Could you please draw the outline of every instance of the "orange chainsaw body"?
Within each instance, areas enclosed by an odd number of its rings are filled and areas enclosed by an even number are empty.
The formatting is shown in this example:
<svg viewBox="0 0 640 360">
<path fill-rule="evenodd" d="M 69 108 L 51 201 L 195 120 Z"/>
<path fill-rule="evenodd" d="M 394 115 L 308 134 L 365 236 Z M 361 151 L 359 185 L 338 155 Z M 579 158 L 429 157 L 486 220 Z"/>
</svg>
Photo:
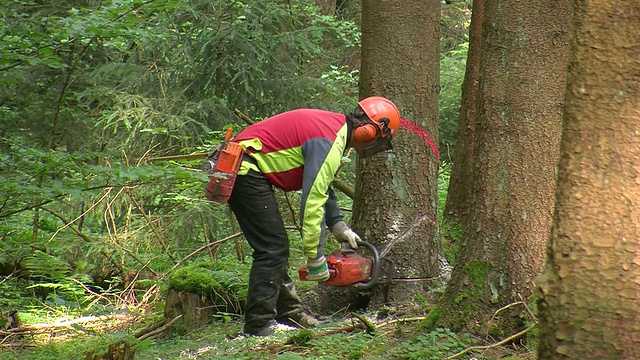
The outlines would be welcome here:
<svg viewBox="0 0 640 360">
<path fill-rule="evenodd" d="M 348 248 L 337 249 L 326 257 L 327 263 L 330 275 L 330 279 L 321 283 L 325 285 L 338 287 L 345 286 L 354 286 L 360 288 L 367 288 L 373 286 L 377 281 L 379 272 L 378 255 L 376 250 L 370 244 L 363 242 L 359 242 L 358 245 L 364 245 L 372 251 L 374 257 L 366 257 L 359 254 L 355 250 Z M 300 280 L 307 280 L 308 268 L 304 267 L 298 269 L 299 276 Z"/>
</svg>

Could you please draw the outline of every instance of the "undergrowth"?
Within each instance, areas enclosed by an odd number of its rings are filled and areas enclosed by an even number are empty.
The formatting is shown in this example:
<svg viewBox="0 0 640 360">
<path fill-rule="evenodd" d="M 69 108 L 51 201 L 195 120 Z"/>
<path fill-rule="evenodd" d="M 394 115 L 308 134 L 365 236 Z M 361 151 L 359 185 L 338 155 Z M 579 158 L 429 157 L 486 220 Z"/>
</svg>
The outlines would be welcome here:
<svg viewBox="0 0 640 360">
<path fill-rule="evenodd" d="M 242 325 L 241 321 L 217 321 L 202 329 L 197 329 L 189 334 L 162 340 L 146 340 L 137 342 L 123 332 L 111 334 L 90 336 L 85 334 L 63 342 L 51 341 L 46 344 L 13 353 L 3 350 L 0 354 L 6 360 L 31 359 L 45 360 L 62 359 L 76 360 L 88 358 L 86 354 L 97 354 L 105 352 L 109 345 L 130 341 L 137 360 L 202 359 L 332 359 L 443 359 L 460 351 L 470 344 L 468 338 L 461 338 L 446 329 L 436 329 L 432 332 L 406 337 L 406 331 L 413 332 L 409 326 L 402 330 L 396 328 L 382 329 L 373 335 L 361 330 L 324 335 L 327 331 L 349 324 L 349 320 L 335 320 L 324 324 L 314 331 L 306 330 L 291 330 L 279 332 L 267 338 L 245 337 L 238 335 Z"/>
<path fill-rule="evenodd" d="M 163 321 L 164 305 L 161 294 L 171 287 L 195 290 L 204 297 L 210 288 L 227 289 L 230 296 L 241 298 L 246 296 L 246 286 L 241 279 L 246 279 L 249 265 L 232 259 L 213 262 L 195 263 L 179 268 L 164 281 L 156 282 L 160 290 L 155 301 L 143 304 L 133 301 L 127 304 L 122 294 L 103 292 L 101 296 L 91 291 L 83 282 L 69 274 L 65 268 L 55 268 L 69 280 L 54 286 L 43 280 L 35 286 L 24 287 L 20 279 L 4 279 L 0 285 L 0 309 L 4 314 L 8 308 L 18 308 L 22 324 L 39 324 L 95 315 L 123 315 L 122 320 L 104 321 L 99 327 L 77 324 L 68 326 L 65 331 L 53 331 L 22 337 L 1 336 L 0 358 L 4 360 L 56 360 L 60 359 L 95 360 L 109 359 L 109 349 L 121 349 L 126 342 L 135 354 L 135 360 L 232 359 L 424 359 L 534 359 L 532 351 L 523 346 L 498 347 L 484 351 L 464 351 L 478 342 L 465 333 L 457 334 L 448 329 L 436 327 L 427 330 L 417 321 L 383 323 L 372 333 L 359 328 L 333 333 L 337 329 L 351 326 L 359 321 L 355 316 L 335 315 L 315 330 L 292 330 L 280 332 L 267 338 L 241 337 L 242 317 L 239 313 L 213 313 L 210 325 L 180 335 L 142 339 L 133 335 Z M 383 307 L 375 314 L 365 313 L 357 316 L 392 319 L 397 316 L 391 308 Z M 455 247 L 456 229 L 448 225 L 440 227 L 444 237 L 455 240 L 444 247 Z M 292 249 L 291 262 L 292 274 L 301 262 L 302 254 Z M 446 191 L 449 167 L 444 166 L 440 175 L 444 180 L 439 185 L 441 193 Z M 314 283 L 296 281 L 300 293 L 312 290 Z M 425 310 L 433 306 L 429 299 L 421 297 L 415 301 Z M 46 276 L 47 271 L 33 271 L 41 277 Z M 292 242 L 300 242 L 298 236 L 292 234 Z M 7 323 L 0 323 L 0 331 Z"/>
<path fill-rule="evenodd" d="M 346 332 L 329 335 L 322 335 L 327 331 L 344 325 L 346 321 L 334 321 L 324 324 L 313 332 L 306 330 L 293 330 L 280 332 L 266 338 L 237 336 L 243 324 L 239 321 L 217 321 L 202 329 L 196 329 L 192 333 L 167 339 L 136 341 L 124 332 L 105 334 L 83 334 L 62 342 L 51 339 L 48 343 L 32 348 L 26 348 L 20 351 L 4 349 L 0 351 L 0 358 L 8 360 L 36 359 L 41 360 L 65 359 L 74 360 L 88 359 L 88 355 L 105 353 L 109 345 L 129 341 L 132 345 L 136 360 L 233 359 L 381 359 L 439 360 L 448 358 L 475 344 L 470 337 L 463 334 L 456 334 L 447 329 L 438 328 L 426 333 L 415 332 L 413 327 L 381 329 L 373 335 L 363 331 Z M 534 359 L 533 355 L 525 350 L 516 351 L 501 347 L 500 357 L 471 352 L 455 358 L 462 359 L 496 359 L 500 358 L 523 359 Z"/>
</svg>

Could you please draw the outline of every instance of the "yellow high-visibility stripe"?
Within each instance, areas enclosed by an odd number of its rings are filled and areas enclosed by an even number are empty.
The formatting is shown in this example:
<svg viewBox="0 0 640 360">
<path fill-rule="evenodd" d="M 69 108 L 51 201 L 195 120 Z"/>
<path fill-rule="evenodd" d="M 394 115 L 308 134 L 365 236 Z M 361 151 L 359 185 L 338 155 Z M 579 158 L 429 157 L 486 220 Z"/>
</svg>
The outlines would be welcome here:
<svg viewBox="0 0 640 360">
<path fill-rule="evenodd" d="M 253 155 L 263 173 L 267 174 L 284 172 L 304 166 L 304 159 L 301 147 L 296 147 L 268 153 L 257 153 Z"/>
</svg>

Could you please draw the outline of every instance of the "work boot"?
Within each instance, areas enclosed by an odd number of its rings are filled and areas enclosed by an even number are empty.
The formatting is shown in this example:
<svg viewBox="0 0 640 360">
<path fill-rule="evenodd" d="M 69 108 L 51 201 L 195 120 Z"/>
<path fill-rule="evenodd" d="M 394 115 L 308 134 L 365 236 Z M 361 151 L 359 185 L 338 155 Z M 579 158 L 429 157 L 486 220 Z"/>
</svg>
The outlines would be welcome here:
<svg viewBox="0 0 640 360">
<path fill-rule="evenodd" d="M 255 336 L 261 336 L 259 337 L 269 336 L 274 334 L 276 330 L 277 324 L 276 322 L 272 320 L 262 327 L 254 331 L 246 332 L 245 330 L 245 334 Z"/>
<path fill-rule="evenodd" d="M 270 336 L 277 332 L 286 331 L 295 329 L 295 327 L 285 324 L 281 324 L 275 321 L 276 320 L 271 320 L 264 326 L 255 331 L 245 331 L 244 334 L 252 336 L 263 337 Z"/>
<path fill-rule="evenodd" d="M 319 325 L 319 321 L 307 314 L 303 312 L 296 312 L 298 313 L 289 314 L 285 316 L 280 318 L 276 318 L 278 323 L 298 328 L 302 328 L 307 329 L 313 328 Z"/>
</svg>

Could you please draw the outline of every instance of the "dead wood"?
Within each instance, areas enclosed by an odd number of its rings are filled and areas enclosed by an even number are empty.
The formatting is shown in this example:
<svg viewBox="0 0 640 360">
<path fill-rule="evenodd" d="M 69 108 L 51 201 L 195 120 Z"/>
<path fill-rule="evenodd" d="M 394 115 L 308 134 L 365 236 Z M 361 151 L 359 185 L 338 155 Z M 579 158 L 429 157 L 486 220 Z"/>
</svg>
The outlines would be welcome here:
<svg viewBox="0 0 640 360">
<path fill-rule="evenodd" d="M 467 353 L 480 350 L 485 350 L 503 345 L 510 342 L 520 338 L 537 326 L 538 324 L 537 322 L 533 323 L 525 329 L 502 340 L 495 343 L 489 345 L 477 346 L 472 346 L 466 349 L 446 358 L 446 360 L 451 360 L 461 356 Z"/>
<path fill-rule="evenodd" d="M 144 333 L 140 334 L 140 333 L 135 336 L 139 341 L 141 341 L 149 338 L 153 338 L 158 336 L 162 334 L 168 329 L 177 321 L 181 318 L 182 318 L 182 315 L 177 316 L 167 323 L 151 331 Z"/>
<path fill-rule="evenodd" d="M 313 335 L 313 338 L 317 338 L 335 334 L 352 332 L 356 330 L 361 329 L 371 334 L 375 333 L 377 328 L 379 328 L 395 324 L 401 324 L 411 322 L 424 320 L 426 317 L 419 317 L 403 318 L 391 320 L 377 324 L 360 315 L 355 313 L 351 313 L 352 316 L 356 317 L 359 321 L 347 326 L 334 329 L 330 329 L 320 333 Z M 294 335 L 281 344 L 273 344 L 253 350 L 256 352 L 267 350 L 271 352 L 281 351 L 292 346 L 297 345 L 299 340 Z"/>
<path fill-rule="evenodd" d="M 95 355 L 94 353 L 88 353 L 84 360 L 135 360 L 135 351 L 132 347 L 130 343 L 126 341 L 119 342 L 109 345 L 107 353 Z"/>
<path fill-rule="evenodd" d="M 125 314 L 112 314 L 114 315 L 96 316 L 89 316 L 73 319 L 63 320 L 50 323 L 25 324 L 13 329 L 4 330 L 0 330 L 0 337 L 13 336 L 20 334 L 25 334 L 54 333 L 68 330 L 81 331 L 77 329 L 83 328 L 95 330 L 96 329 L 107 329 L 113 327 L 114 323 L 130 322 L 133 316 Z"/>
<path fill-rule="evenodd" d="M 362 320 L 360 316 L 356 317 L 361 320 L 350 325 L 334 329 L 327 330 L 321 333 L 315 334 L 314 333 L 313 338 L 317 338 L 335 334 L 352 332 L 359 329 L 363 329 L 369 332 L 371 324 L 368 320 L 366 322 L 369 324 L 365 324 Z M 268 350 L 271 352 L 279 351 L 283 349 L 297 344 L 299 340 L 294 336 L 288 338 L 284 343 L 280 344 L 272 344 L 265 347 L 262 347 L 254 350 L 254 352 L 260 352 L 258 351 Z"/>
</svg>

